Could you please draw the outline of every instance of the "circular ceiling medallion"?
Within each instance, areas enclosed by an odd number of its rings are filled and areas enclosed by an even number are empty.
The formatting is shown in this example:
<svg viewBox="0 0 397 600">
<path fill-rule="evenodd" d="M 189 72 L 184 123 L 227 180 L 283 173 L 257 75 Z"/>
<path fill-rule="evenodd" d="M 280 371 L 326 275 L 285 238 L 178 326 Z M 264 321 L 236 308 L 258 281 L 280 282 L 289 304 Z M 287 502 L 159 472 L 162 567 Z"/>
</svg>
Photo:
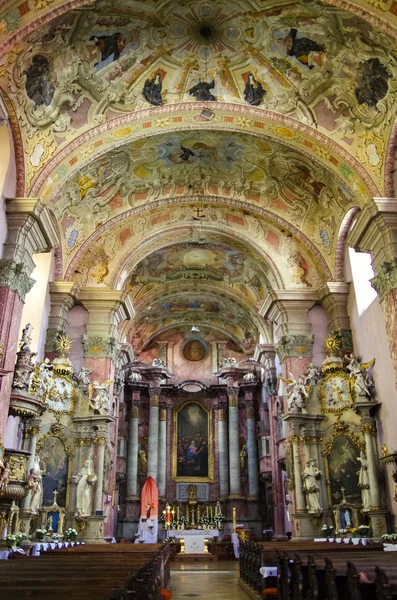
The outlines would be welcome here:
<svg viewBox="0 0 397 600">
<path fill-rule="evenodd" d="M 183 355 L 185 359 L 189 361 L 196 362 L 203 360 L 205 357 L 207 352 L 205 343 L 200 340 L 195 339 L 191 339 L 186 342 L 183 347 Z"/>
</svg>

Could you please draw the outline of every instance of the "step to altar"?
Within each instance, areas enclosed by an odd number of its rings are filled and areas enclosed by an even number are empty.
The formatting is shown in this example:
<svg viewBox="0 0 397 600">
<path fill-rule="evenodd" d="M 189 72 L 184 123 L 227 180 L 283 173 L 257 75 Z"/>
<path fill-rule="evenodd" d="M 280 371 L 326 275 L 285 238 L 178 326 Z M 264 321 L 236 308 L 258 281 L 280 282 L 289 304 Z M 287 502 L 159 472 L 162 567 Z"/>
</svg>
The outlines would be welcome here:
<svg viewBox="0 0 397 600">
<path fill-rule="evenodd" d="M 200 562 L 205 563 L 210 562 L 214 562 L 218 560 L 217 556 L 209 553 L 200 553 L 196 554 L 192 553 L 182 553 L 184 554 L 178 553 L 175 558 L 175 562 L 180 563 L 185 563 Z"/>
</svg>

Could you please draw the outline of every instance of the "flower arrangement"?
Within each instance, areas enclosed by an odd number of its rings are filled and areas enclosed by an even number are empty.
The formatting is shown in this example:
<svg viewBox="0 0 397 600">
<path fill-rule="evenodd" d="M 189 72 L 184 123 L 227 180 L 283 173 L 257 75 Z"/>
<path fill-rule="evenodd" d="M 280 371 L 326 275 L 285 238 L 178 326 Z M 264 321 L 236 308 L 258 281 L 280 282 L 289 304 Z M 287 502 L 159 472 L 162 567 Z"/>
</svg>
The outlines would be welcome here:
<svg viewBox="0 0 397 600">
<path fill-rule="evenodd" d="M 56 542 L 60 541 L 62 538 L 62 536 L 61 535 L 57 533 L 53 533 L 52 536 L 52 540 Z"/>
<path fill-rule="evenodd" d="M 323 523 L 322 530 L 323 534 L 327 537 L 329 537 L 332 535 L 334 527 L 332 525 L 324 524 Z"/>
<path fill-rule="evenodd" d="M 354 527 L 350 529 L 350 533 L 354 535 L 358 534 L 358 528 Z"/>
<path fill-rule="evenodd" d="M 43 540 L 46 534 L 47 534 L 47 530 L 45 529 L 37 529 L 36 532 L 36 536 L 38 539 L 39 540 Z"/>
<path fill-rule="evenodd" d="M 358 528 L 359 534 L 363 537 L 367 537 L 369 533 L 370 527 L 367 525 L 360 525 Z"/>
<path fill-rule="evenodd" d="M 386 534 L 382 535 L 381 539 L 385 542 L 391 542 L 392 544 L 396 544 L 397 542 L 397 534 L 393 533 L 394 534 Z"/>
<path fill-rule="evenodd" d="M 11 548 L 16 546 L 17 542 L 17 536 L 13 534 L 7 534 L 6 539 L 6 544 L 7 548 Z"/>
<path fill-rule="evenodd" d="M 345 535 L 347 532 L 347 530 L 343 528 L 340 529 L 338 529 L 337 532 L 339 535 Z"/>
<path fill-rule="evenodd" d="M 77 538 L 78 536 L 78 532 L 73 528 L 68 528 L 65 532 L 65 534 L 64 535 L 67 540 L 73 540 Z"/>
<path fill-rule="evenodd" d="M 17 534 L 16 535 L 16 541 L 18 546 L 22 541 L 24 541 L 28 539 L 28 537 L 25 533 L 21 533 L 21 532 Z"/>
</svg>

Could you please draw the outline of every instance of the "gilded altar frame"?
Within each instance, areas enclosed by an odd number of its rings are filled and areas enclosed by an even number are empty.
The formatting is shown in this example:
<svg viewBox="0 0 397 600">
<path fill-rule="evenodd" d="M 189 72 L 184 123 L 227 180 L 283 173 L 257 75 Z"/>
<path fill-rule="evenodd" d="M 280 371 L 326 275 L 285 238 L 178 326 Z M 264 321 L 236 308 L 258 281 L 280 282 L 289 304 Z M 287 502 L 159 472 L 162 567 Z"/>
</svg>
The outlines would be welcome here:
<svg viewBox="0 0 397 600">
<path fill-rule="evenodd" d="M 361 450 L 365 450 L 365 442 L 357 435 L 350 431 L 348 425 L 342 421 L 338 421 L 335 426 L 330 438 L 326 443 L 322 454 L 324 458 L 325 470 L 325 476 L 327 491 L 328 503 L 331 508 L 333 505 L 332 500 L 329 461 L 329 455 L 332 450 L 334 440 L 338 437 L 343 436 L 350 438 L 354 445 Z"/>
<path fill-rule="evenodd" d="M 70 493 L 73 464 L 74 454 L 73 447 L 68 443 L 66 438 L 63 434 L 59 424 L 54 424 L 50 431 L 40 437 L 37 442 L 36 450 L 36 454 L 39 454 L 43 447 L 46 440 L 50 438 L 58 438 L 62 443 L 64 447 L 66 454 L 68 457 L 67 484 L 66 490 L 65 509 L 66 511 L 69 507 L 70 499 Z"/>
<path fill-rule="evenodd" d="M 205 403 L 197 399 L 189 399 L 184 402 L 178 407 L 173 410 L 173 432 L 172 439 L 173 443 L 172 448 L 172 479 L 176 482 L 213 482 L 214 478 L 214 460 L 213 441 L 214 437 L 213 432 L 213 418 L 212 409 L 207 407 Z M 182 409 L 190 404 L 196 404 L 206 411 L 207 415 L 208 456 L 208 477 L 198 476 L 177 476 L 177 452 L 178 430 L 178 415 Z"/>
</svg>

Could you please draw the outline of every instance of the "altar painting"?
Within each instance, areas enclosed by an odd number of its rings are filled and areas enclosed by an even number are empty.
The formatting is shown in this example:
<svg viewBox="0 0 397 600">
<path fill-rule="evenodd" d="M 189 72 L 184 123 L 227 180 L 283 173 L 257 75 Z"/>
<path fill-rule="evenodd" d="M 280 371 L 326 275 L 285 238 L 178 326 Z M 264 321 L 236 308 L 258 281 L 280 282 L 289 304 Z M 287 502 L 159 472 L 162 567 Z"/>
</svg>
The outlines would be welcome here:
<svg viewBox="0 0 397 600">
<path fill-rule="evenodd" d="M 361 491 L 358 486 L 359 480 L 360 463 L 357 459 L 360 455 L 360 448 L 354 444 L 353 440 L 348 436 L 343 435 L 335 437 L 333 441 L 331 450 L 327 458 L 327 467 L 331 500 L 332 505 L 340 504 L 343 499 L 342 488 L 344 489 L 344 497 L 349 504 L 361 504 Z"/>
<path fill-rule="evenodd" d="M 197 402 L 187 402 L 175 412 L 175 416 L 173 468 L 174 479 L 182 481 L 207 481 L 212 480 L 213 474 L 213 469 L 211 427 L 211 412 Z"/>
<path fill-rule="evenodd" d="M 39 451 L 40 467 L 42 474 L 43 496 L 43 506 L 52 506 L 54 499 L 54 490 L 59 491 L 56 500 L 60 507 L 66 507 L 67 478 L 68 474 L 68 457 L 63 443 L 61 439 L 56 437 L 50 437 L 44 440 Z"/>
</svg>

